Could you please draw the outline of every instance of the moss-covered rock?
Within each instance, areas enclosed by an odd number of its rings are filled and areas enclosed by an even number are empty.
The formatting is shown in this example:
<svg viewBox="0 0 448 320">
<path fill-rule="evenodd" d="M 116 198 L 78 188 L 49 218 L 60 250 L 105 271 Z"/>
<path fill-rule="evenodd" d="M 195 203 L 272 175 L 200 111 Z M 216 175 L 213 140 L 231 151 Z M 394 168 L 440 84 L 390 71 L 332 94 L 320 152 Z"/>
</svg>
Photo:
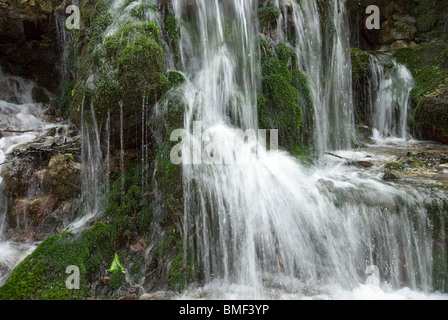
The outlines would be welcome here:
<svg viewBox="0 0 448 320">
<path fill-rule="evenodd" d="M 99 128 L 105 128 L 106 119 L 111 119 L 110 128 L 112 135 L 111 140 L 118 143 L 111 143 L 112 148 L 120 143 L 119 133 L 124 132 L 125 149 L 136 148 L 141 132 L 133 128 L 142 128 L 141 110 L 143 105 L 154 105 L 168 90 L 169 82 L 166 76 L 164 67 L 165 59 L 165 51 L 161 37 L 165 34 L 158 22 L 159 21 L 157 7 L 153 1 L 144 1 L 137 3 L 123 2 L 120 8 L 111 6 L 110 0 L 101 0 L 94 3 L 87 2 L 83 5 L 81 12 L 83 25 L 81 30 L 89 30 L 77 36 L 79 62 L 76 82 L 73 86 L 70 102 L 70 117 L 76 123 L 81 123 L 82 105 L 89 110 L 91 105 L 94 109 Z M 117 120 L 122 116 L 125 120 L 123 129 L 119 127 L 121 123 Z"/>
<path fill-rule="evenodd" d="M 448 14 L 446 10 L 448 6 L 448 1 L 446 0 L 433 1 L 429 0 L 415 0 L 411 10 L 411 12 L 417 19 L 416 25 L 418 31 L 417 36 L 417 40 L 422 41 L 429 41 L 438 37 L 441 37 L 447 39 L 447 28 Z"/>
<path fill-rule="evenodd" d="M 184 204 L 183 181 L 182 166 L 173 164 L 170 157 L 171 150 L 177 142 L 171 142 L 168 135 L 159 149 L 157 157 L 157 166 L 156 177 L 159 187 L 163 193 L 164 203 L 170 211 L 170 215 L 169 220 L 174 223 L 179 223 L 183 217 L 184 211 Z"/>
<path fill-rule="evenodd" d="M 443 141 L 446 131 L 445 115 L 444 111 L 446 107 L 446 98 L 440 94 L 448 77 L 448 44 L 441 41 L 433 41 L 414 48 L 404 48 L 395 50 L 395 56 L 397 61 L 407 66 L 410 70 L 415 80 L 416 87 L 411 91 L 411 97 L 410 95 L 412 110 L 414 115 L 412 123 L 415 133 L 420 135 L 421 138 L 428 139 L 434 139 Z"/>
<path fill-rule="evenodd" d="M 279 8 L 274 4 L 272 2 L 268 2 L 265 6 L 260 7 L 258 10 L 258 17 L 260 26 L 260 30 L 262 30 L 262 31 L 268 27 L 273 26 L 275 26 L 281 14 L 281 12 Z"/>
<path fill-rule="evenodd" d="M 91 228 L 76 236 L 70 233 L 65 233 L 50 237 L 38 246 L 36 250 L 14 269 L 6 283 L 0 289 L 0 299 L 58 299 L 84 299 L 93 295 L 99 295 L 105 297 L 114 297 L 115 292 L 125 284 L 123 277 L 111 277 L 108 281 L 100 280 L 107 274 L 115 253 L 120 252 L 121 261 L 126 261 L 123 266 L 127 269 L 127 262 L 132 262 L 134 255 L 129 249 L 129 245 L 148 235 L 152 218 L 152 209 L 147 198 L 143 193 L 142 188 L 142 176 L 141 163 L 128 166 L 127 170 L 125 175 L 112 182 L 108 199 L 104 212 Z M 67 288 L 65 282 L 69 275 L 65 273 L 66 268 L 72 265 L 77 266 L 80 271 L 80 289 L 72 290 Z"/>
<path fill-rule="evenodd" d="M 448 78 L 431 93 L 422 97 L 414 115 L 414 120 L 416 124 L 424 128 L 426 136 L 432 137 L 434 139 L 448 144 Z"/>
<path fill-rule="evenodd" d="M 371 59 L 370 54 L 357 48 L 351 48 L 350 53 L 351 53 L 352 71 L 352 86 L 354 99 L 355 111 L 355 122 L 358 124 L 368 124 L 370 117 L 368 105 L 369 105 L 369 91 L 370 84 L 369 75 L 369 67 Z"/>
<path fill-rule="evenodd" d="M 262 83 L 261 92 L 258 96 L 257 102 L 258 106 L 259 127 L 265 129 L 279 129 L 279 146 L 284 149 L 292 153 L 297 155 L 301 154 L 305 146 L 312 146 L 312 132 L 314 109 L 313 110 L 312 93 L 307 78 L 297 67 L 297 56 L 286 44 L 281 43 L 271 47 L 265 38 L 260 38 L 260 44 L 262 77 Z M 304 134 L 304 127 L 305 131 L 309 135 Z"/>
</svg>

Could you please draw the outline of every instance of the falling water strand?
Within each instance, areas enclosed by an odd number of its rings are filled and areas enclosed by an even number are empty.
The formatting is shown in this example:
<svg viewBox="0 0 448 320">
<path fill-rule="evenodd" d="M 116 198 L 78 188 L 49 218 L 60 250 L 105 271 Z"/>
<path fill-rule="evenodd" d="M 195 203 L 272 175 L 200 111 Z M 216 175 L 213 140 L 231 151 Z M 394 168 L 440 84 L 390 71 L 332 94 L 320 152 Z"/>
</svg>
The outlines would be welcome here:
<svg viewBox="0 0 448 320">
<path fill-rule="evenodd" d="M 124 131 L 123 124 L 123 120 L 124 122 L 123 115 L 123 102 L 120 101 L 119 106 L 120 104 L 120 165 L 121 185 L 121 193 L 123 197 L 124 195 L 124 147 L 124 134 L 123 129 Z"/>
<path fill-rule="evenodd" d="M 296 41 L 296 53 L 298 57 L 300 67 L 307 77 L 311 87 L 314 109 L 314 118 L 315 149 L 318 156 L 329 150 L 346 149 L 350 147 L 354 132 L 354 108 L 352 98 L 350 47 L 349 38 L 350 34 L 347 11 L 345 7 L 345 0 L 336 0 L 328 2 L 325 30 L 321 24 L 321 14 L 318 9 L 317 1 L 304 1 L 299 4 L 293 1 L 289 3 L 292 11 L 291 18 L 295 29 Z M 286 2 L 280 2 L 286 7 Z M 286 38 L 285 34 L 282 38 Z"/>
<path fill-rule="evenodd" d="M 399 64 L 393 59 L 386 55 L 382 55 L 381 60 L 376 56 L 371 56 L 370 68 L 370 81 L 369 88 L 371 100 L 369 104 L 372 122 L 372 126 L 379 131 L 381 137 L 385 138 L 389 137 L 408 138 L 407 130 L 408 114 L 409 107 L 408 103 L 410 93 L 414 85 L 414 80 L 409 70 L 403 65 Z"/>
</svg>

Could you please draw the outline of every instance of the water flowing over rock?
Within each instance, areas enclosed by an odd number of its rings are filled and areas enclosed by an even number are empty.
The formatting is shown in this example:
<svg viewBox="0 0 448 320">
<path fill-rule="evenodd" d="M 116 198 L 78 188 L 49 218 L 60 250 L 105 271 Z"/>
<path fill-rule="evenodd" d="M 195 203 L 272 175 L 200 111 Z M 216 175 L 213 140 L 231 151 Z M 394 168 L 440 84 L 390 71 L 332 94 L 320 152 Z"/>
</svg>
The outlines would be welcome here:
<svg viewBox="0 0 448 320">
<path fill-rule="evenodd" d="M 412 134 L 423 127 L 445 135 L 445 43 L 433 42 L 417 46 L 418 37 L 429 36 L 441 19 L 424 29 L 421 13 L 415 13 L 407 0 L 380 1 L 382 29 L 371 33 L 362 28 L 358 34 L 349 28 L 364 23 L 361 14 L 370 1 L 212 0 L 101 0 L 80 2 L 83 30 L 67 32 L 55 15 L 59 45 L 63 44 L 60 96 L 55 99 L 47 86 L 0 73 L 0 180 L 0 299 L 333 299 L 366 297 L 447 299 L 448 146 L 415 139 Z M 14 1 L 13 13 L 27 12 L 47 17 L 57 10 L 55 1 Z M 70 290 L 65 284 L 67 265 L 80 267 L 80 289 Z M 59 119 L 59 114 L 69 118 L 73 125 Z M 19 18 L 12 26 L 32 18 Z M 5 62 L 20 67 L 18 60 Z"/>
</svg>

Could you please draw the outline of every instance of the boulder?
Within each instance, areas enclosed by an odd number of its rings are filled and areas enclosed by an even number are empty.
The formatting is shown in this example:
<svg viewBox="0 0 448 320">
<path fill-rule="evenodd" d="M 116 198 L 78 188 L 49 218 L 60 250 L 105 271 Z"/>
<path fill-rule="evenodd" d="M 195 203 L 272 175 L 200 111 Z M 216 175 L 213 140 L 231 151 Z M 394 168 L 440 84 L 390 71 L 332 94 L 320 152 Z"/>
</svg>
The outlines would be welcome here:
<svg viewBox="0 0 448 320">
<path fill-rule="evenodd" d="M 44 175 L 44 187 L 47 192 L 62 198 L 73 198 L 80 194 L 81 190 L 81 164 L 72 160 L 68 155 L 60 154 L 55 154 L 50 160 L 46 171 Z"/>
<path fill-rule="evenodd" d="M 415 112 L 414 117 L 416 124 L 420 125 L 425 137 L 447 144 L 448 144 L 448 80 L 445 80 L 445 82 L 439 86 L 430 94 L 426 95 L 421 98 L 418 106 Z"/>
<path fill-rule="evenodd" d="M 21 196 L 25 195 L 27 191 L 33 182 L 34 178 L 35 169 L 29 161 L 23 160 L 19 160 L 17 161 L 9 162 L 4 165 L 2 172 L 2 176 L 5 188 L 4 189 L 4 193 L 11 196 Z"/>
<path fill-rule="evenodd" d="M 16 199 L 12 210 L 8 213 L 6 218 L 9 225 L 11 227 L 8 231 L 9 238 L 19 241 L 25 241 L 29 240 L 32 241 L 36 240 L 34 236 L 35 229 L 55 210 L 59 202 L 57 197 L 50 195 L 37 195 L 30 199 L 24 198 Z"/>
<path fill-rule="evenodd" d="M 5 72 L 37 81 L 41 85 L 49 89 L 54 92 L 57 87 L 59 78 L 55 74 L 59 68 L 60 51 L 58 38 L 59 39 L 57 23 L 58 19 L 54 17 L 56 5 L 60 5 L 61 1 L 55 0 L 15 0 L 13 1 L 2 1 L 0 4 L 0 59 Z"/>
</svg>

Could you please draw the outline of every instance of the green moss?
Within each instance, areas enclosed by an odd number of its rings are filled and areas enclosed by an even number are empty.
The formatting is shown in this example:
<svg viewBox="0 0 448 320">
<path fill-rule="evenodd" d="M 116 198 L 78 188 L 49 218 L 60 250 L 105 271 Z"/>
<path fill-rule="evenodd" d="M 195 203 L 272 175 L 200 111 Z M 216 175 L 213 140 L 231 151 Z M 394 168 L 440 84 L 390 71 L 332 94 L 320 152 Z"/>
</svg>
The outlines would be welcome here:
<svg viewBox="0 0 448 320">
<path fill-rule="evenodd" d="M 278 74 L 284 77 L 286 81 L 290 82 L 291 80 L 291 73 L 289 69 L 286 64 L 283 63 L 280 59 L 274 58 L 269 58 L 262 66 L 262 75 L 265 77 L 276 74 Z"/>
<path fill-rule="evenodd" d="M 394 169 L 403 169 L 404 167 L 404 165 L 402 163 L 393 161 L 394 162 L 389 162 L 385 164 L 384 168 L 387 169 L 391 170 Z"/>
<path fill-rule="evenodd" d="M 123 284 L 125 281 L 126 276 L 125 273 L 121 272 L 116 272 L 116 273 L 112 275 L 111 279 L 109 280 L 108 287 L 111 292 L 118 290 Z"/>
<path fill-rule="evenodd" d="M 414 119 L 416 124 L 424 126 L 428 126 L 438 131 L 438 133 L 433 134 L 438 134 L 439 138 L 442 138 L 448 136 L 448 102 L 446 99 L 442 99 L 433 97 L 423 97 L 420 102 L 416 110 L 414 115 Z"/>
<path fill-rule="evenodd" d="M 152 213 L 149 200 L 144 196 L 141 185 L 143 177 L 140 163 L 128 165 L 124 179 L 119 178 L 112 182 L 108 199 L 107 206 L 103 215 L 91 228 L 85 231 L 78 237 L 68 233 L 52 236 L 41 244 L 37 249 L 12 271 L 11 275 L 7 281 L 0 289 L 0 299 L 84 299 L 90 295 L 90 286 L 97 283 L 104 273 L 107 273 L 115 254 L 124 248 L 127 250 L 131 241 L 135 241 L 150 231 L 149 227 L 152 220 Z M 68 290 L 65 285 L 65 281 L 69 275 L 65 273 L 65 269 L 71 265 L 79 266 L 81 275 L 81 290 Z M 124 278 L 113 276 L 107 286 L 110 292 L 114 291 L 122 286 Z M 122 255 L 121 261 L 126 261 Z"/>
<path fill-rule="evenodd" d="M 130 19 L 124 22 L 115 33 L 106 36 L 104 32 L 112 23 L 107 6 L 99 11 L 94 9 L 98 16 L 92 18 L 89 12 L 85 21 L 86 27 L 92 30 L 92 37 L 80 42 L 79 48 L 80 58 L 78 78 L 74 88 L 75 96 L 71 99 L 70 114 L 75 123 L 80 121 L 81 103 L 92 102 L 95 109 L 97 119 L 100 126 L 105 122 L 109 113 L 113 116 L 119 113 L 121 101 L 127 106 L 123 109 L 125 117 L 131 117 L 141 110 L 143 98 L 152 105 L 159 100 L 168 90 L 169 83 L 164 71 L 165 53 L 160 41 L 161 31 L 157 23 L 135 19 Z M 152 2 L 143 2 L 141 8 L 139 4 L 130 11 L 137 10 L 136 12 L 151 10 Z M 90 5 L 84 10 L 93 9 Z M 87 86 L 88 78 L 91 85 Z"/>
<path fill-rule="evenodd" d="M 269 44 L 268 40 L 262 37 L 259 37 L 260 56 L 260 61 L 261 65 L 264 65 L 266 62 L 272 55 L 270 52 Z"/>
<path fill-rule="evenodd" d="M 174 248 L 174 250 L 178 250 L 183 247 L 182 246 L 182 239 L 178 233 L 176 231 L 175 227 L 171 227 L 166 233 L 163 238 L 163 239 L 154 249 L 152 253 L 152 258 L 155 260 L 159 260 L 163 258 L 170 253 Z"/>
<path fill-rule="evenodd" d="M 273 74 L 263 78 L 262 83 L 262 87 L 263 93 L 266 98 L 266 104 L 258 106 L 260 122 L 260 127 L 270 129 L 279 129 L 279 145 L 287 150 L 291 150 L 300 145 L 300 135 L 302 120 L 302 110 L 299 104 L 299 93 L 290 83 L 286 78 L 279 74 Z"/>
<path fill-rule="evenodd" d="M 144 20 L 153 13 L 157 12 L 157 5 L 153 3 L 150 1 L 143 1 L 134 6 L 130 11 L 130 15 L 135 18 L 140 20 Z"/>
<path fill-rule="evenodd" d="M 281 12 L 279 8 L 272 3 L 268 1 L 267 5 L 262 7 L 258 9 L 258 17 L 260 26 L 260 30 L 263 30 L 269 26 L 274 25 L 275 25 L 281 14 Z"/>
<path fill-rule="evenodd" d="M 304 148 L 312 147 L 312 133 L 314 109 L 312 98 L 312 92 L 307 78 L 304 73 L 297 68 L 297 56 L 286 44 L 280 43 L 275 46 L 273 51 L 270 50 L 268 41 L 264 38 L 260 38 L 261 65 L 262 71 L 262 90 L 257 98 L 259 122 L 260 128 L 279 130 L 279 146 L 295 154 L 302 155 Z"/>
<path fill-rule="evenodd" d="M 296 65 L 298 61 L 298 58 L 295 52 L 293 52 L 289 46 L 284 43 L 279 43 L 275 48 L 275 52 L 278 59 L 284 64 L 292 67 Z"/>
<path fill-rule="evenodd" d="M 185 81 L 185 77 L 180 73 L 175 71 L 168 71 L 167 73 L 167 77 L 169 84 L 169 89 L 182 85 Z"/>
<path fill-rule="evenodd" d="M 173 15 L 167 15 L 165 19 L 165 29 L 168 36 L 170 46 L 173 51 L 174 55 L 174 59 L 176 64 L 179 63 L 180 57 L 180 53 L 179 42 L 181 35 L 179 24 L 175 16 Z"/>
<path fill-rule="evenodd" d="M 188 259 L 186 260 L 183 252 L 181 251 L 171 262 L 167 282 L 171 290 L 173 290 L 177 292 L 181 292 L 186 289 L 187 285 L 199 275 L 200 271 L 196 263 L 189 262 Z"/>
<path fill-rule="evenodd" d="M 78 299 L 82 299 L 86 297 L 88 293 L 88 289 L 86 281 L 87 269 L 84 262 L 88 259 L 91 248 L 88 243 L 82 242 L 74 242 L 72 234 L 64 233 L 64 234 L 52 236 L 39 245 L 34 252 L 22 261 L 12 272 L 9 278 L 0 289 L 0 300 L 38 300 L 55 299 L 59 300 Z M 65 273 L 67 267 L 73 265 L 78 266 L 80 270 L 80 290 L 69 290 L 66 286 L 65 282 L 70 274 Z"/>
<path fill-rule="evenodd" d="M 156 176 L 159 187 L 163 193 L 164 201 L 170 212 L 173 219 L 180 220 L 183 215 L 183 182 L 182 169 L 181 165 L 177 165 L 173 164 L 170 158 L 170 153 L 176 142 L 169 141 L 170 131 L 167 137 L 159 149 L 157 156 L 157 169 Z"/>
<path fill-rule="evenodd" d="M 417 36 L 418 41 L 428 41 L 438 37 L 446 37 L 446 24 L 448 20 L 448 15 L 446 11 L 448 4 L 448 0 L 431 1 L 433 0 L 415 0 L 411 10 L 412 15 L 417 18 L 416 26 L 418 31 Z"/>
<path fill-rule="evenodd" d="M 423 161 L 416 157 L 411 157 L 407 159 L 405 163 L 409 166 L 412 167 L 416 168 L 420 168 L 425 166 L 425 163 Z"/>
<path fill-rule="evenodd" d="M 351 54 L 352 68 L 353 82 L 356 84 L 360 84 L 363 78 L 364 79 L 368 74 L 368 69 L 370 62 L 370 57 L 369 53 L 359 50 L 361 49 L 355 48 L 351 48 L 350 52 Z"/>
<path fill-rule="evenodd" d="M 307 109 L 313 110 L 312 90 L 311 89 L 308 79 L 304 73 L 297 69 L 292 70 L 292 78 L 291 83 L 294 88 L 296 88 L 299 94 L 300 99 L 300 104 L 307 107 Z"/>
<path fill-rule="evenodd" d="M 410 98 L 412 109 L 411 111 L 414 116 L 413 123 L 419 126 L 438 122 L 438 113 L 431 113 L 431 101 L 427 101 L 421 105 L 420 102 L 423 96 L 431 94 L 435 90 L 442 84 L 448 76 L 448 44 L 438 41 L 427 43 L 415 48 L 404 48 L 395 50 L 395 56 L 397 61 L 407 66 L 411 72 L 415 80 L 415 87 L 410 94 Z M 442 121 L 443 121 L 444 110 L 441 109 Z"/>
<path fill-rule="evenodd" d="M 423 95 L 428 93 L 432 89 L 438 86 L 444 79 L 448 77 L 448 44 L 437 41 L 426 43 L 416 48 L 402 48 L 395 50 L 395 56 L 398 62 L 407 66 L 411 72 L 416 82 L 416 88 L 414 89 L 413 96 L 418 99 Z"/>
</svg>

